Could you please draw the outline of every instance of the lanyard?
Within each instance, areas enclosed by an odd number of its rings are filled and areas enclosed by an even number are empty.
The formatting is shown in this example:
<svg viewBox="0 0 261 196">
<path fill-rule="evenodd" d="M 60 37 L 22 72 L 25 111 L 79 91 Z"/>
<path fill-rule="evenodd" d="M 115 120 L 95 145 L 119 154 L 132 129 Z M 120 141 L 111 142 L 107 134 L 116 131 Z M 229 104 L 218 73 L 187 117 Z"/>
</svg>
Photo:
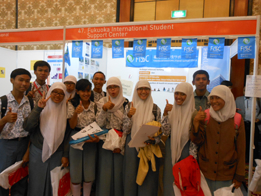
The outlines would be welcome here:
<svg viewBox="0 0 261 196">
<path fill-rule="evenodd" d="M 44 95 L 42 93 L 39 89 L 37 90 L 39 94 L 42 96 Z M 38 88 L 38 87 L 34 81 L 34 85 L 36 89 Z M 49 91 L 49 87 L 50 86 L 46 85 L 47 89 L 47 91 Z"/>
</svg>

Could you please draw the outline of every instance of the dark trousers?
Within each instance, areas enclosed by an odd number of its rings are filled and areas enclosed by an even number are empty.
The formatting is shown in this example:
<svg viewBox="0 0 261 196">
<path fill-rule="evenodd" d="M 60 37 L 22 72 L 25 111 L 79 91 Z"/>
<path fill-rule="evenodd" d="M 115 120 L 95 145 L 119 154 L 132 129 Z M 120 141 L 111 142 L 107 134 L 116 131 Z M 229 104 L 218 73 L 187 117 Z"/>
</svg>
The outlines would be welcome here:
<svg viewBox="0 0 261 196">
<path fill-rule="evenodd" d="M 248 121 L 243 122 L 245 123 L 246 142 L 246 163 L 249 163 L 249 158 L 250 152 L 249 154 L 250 146 L 250 140 L 251 134 L 250 136 L 251 130 L 251 123 L 252 122 Z M 254 159 L 260 159 L 259 150 L 259 143 L 258 145 L 259 137 L 259 131 L 257 123 L 255 123 L 255 127 L 254 142 L 255 149 L 254 150 Z"/>
<path fill-rule="evenodd" d="M 7 168 L 12 165 L 16 162 L 21 161 L 27 149 L 29 140 L 29 137 L 23 139 L 19 140 L 14 140 L 0 139 L 0 173 Z M 21 180 L 15 184 L 11 187 L 11 196 L 24 196 L 26 195 L 27 187 L 27 177 Z M 3 189 L 5 188 L 0 187 L 0 196 L 8 196 L 9 194 L 9 190 Z"/>
</svg>

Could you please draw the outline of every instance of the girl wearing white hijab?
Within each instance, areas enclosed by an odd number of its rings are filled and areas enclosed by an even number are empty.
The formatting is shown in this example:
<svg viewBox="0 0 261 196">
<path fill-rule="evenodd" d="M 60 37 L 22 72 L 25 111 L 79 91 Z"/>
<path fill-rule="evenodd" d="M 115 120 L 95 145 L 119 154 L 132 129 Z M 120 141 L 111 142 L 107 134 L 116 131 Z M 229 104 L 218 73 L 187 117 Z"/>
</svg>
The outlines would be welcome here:
<svg viewBox="0 0 261 196">
<path fill-rule="evenodd" d="M 192 85 L 186 82 L 184 82 L 177 85 L 175 89 L 174 96 L 174 104 L 173 106 L 167 102 L 164 112 L 162 123 L 162 129 L 164 135 L 170 135 L 166 142 L 166 153 L 165 157 L 164 176 L 163 182 L 164 184 L 164 196 L 174 196 L 174 192 L 173 187 L 174 178 L 172 172 L 172 168 L 178 161 L 182 160 L 190 155 L 190 148 L 193 144 L 189 141 L 189 133 L 191 125 L 191 119 L 194 112 L 194 115 L 196 111 L 195 108 L 195 104 Z"/>
<path fill-rule="evenodd" d="M 223 85 L 220 85 L 213 88 L 208 98 L 211 105 L 209 111 L 210 117 L 207 124 L 205 121 L 206 113 L 200 109 L 193 120 L 193 125 L 191 129 L 190 138 L 195 144 L 200 145 L 199 152 L 199 166 L 207 181 L 209 187 L 212 193 L 216 190 L 223 187 L 227 187 L 231 185 L 233 179 L 234 187 L 236 188 L 240 187 L 241 183 L 245 180 L 245 137 L 244 122 L 239 113 L 236 117 L 236 106 L 233 94 L 229 88 Z M 237 120 L 241 120 L 241 125 L 235 123 Z"/>
<path fill-rule="evenodd" d="M 138 153 L 136 148 L 129 148 L 128 144 L 133 137 L 139 130 L 142 125 L 154 120 L 160 122 L 161 122 L 161 111 L 159 107 L 154 103 L 151 94 L 151 86 L 147 80 L 141 80 L 137 82 L 135 87 L 131 103 L 126 106 L 123 127 L 124 135 L 128 135 L 127 136 L 125 147 L 124 164 L 124 196 L 139 196 L 148 195 L 153 196 L 158 194 L 159 165 L 159 161 L 156 157 L 156 165 L 157 167 L 156 172 L 153 172 L 151 168 L 150 168 L 144 181 L 140 187 L 136 182 L 136 178 L 138 170 L 139 162 Z M 156 142 L 158 143 L 160 139 L 156 137 Z"/>
<path fill-rule="evenodd" d="M 123 150 L 119 148 L 114 149 L 114 151 L 106 150 L 102 148 L 104 142 L 100 141 L 98 144 L 98 152 L 99 156 L 98 161 L 98 170 L 96 190 L 96 196 L 122 196 L 123 194 L 122 172 L 123 160 L 123 155 L 119 153 Z M 98 109 L 96 117 L 97 124 L 102 128 L 109 130 L 113 128 L 122 133 L 123 120 L 125 104 L 129 103 L 127 99 L 123 97 L 122 85 L 120 80 L 115 77 L 110 77 L 107 83 L 107 92 L 106 97 L 103 97 L 97 104 L 97 109 Z"/>
<path fill-rule="evenodd" d="M 67 167 L 69 163 L 68 160 L 68 153 L 70 129 L 66 129 L 67 124 L 66 107 L 66 88 L 64 84 L 60 82 L 55 82 L 51 87 L 47 94 L 45 99 L 45 92 L 42 98 L 34 108 L 24 123 L 24 129 L 30 133 L 31 144 L 30 151 L 29 168 L 30 178 L 28 191 L 30 195 L 47 196 L 52 195 L 52 188 L 50 176 L 50 171 L 61 164 L 65 167 Z"/>
<path fill-rule="evenodd" d="M 70 98 L 70 99 L 74 98 L 76 91 L 75 87 L 77 82 L 77 80 L 75 76 L 71 75 L 67 76 L 64 80 L 64 83 L 66 87 L 66 96 Z"/>
</svg>

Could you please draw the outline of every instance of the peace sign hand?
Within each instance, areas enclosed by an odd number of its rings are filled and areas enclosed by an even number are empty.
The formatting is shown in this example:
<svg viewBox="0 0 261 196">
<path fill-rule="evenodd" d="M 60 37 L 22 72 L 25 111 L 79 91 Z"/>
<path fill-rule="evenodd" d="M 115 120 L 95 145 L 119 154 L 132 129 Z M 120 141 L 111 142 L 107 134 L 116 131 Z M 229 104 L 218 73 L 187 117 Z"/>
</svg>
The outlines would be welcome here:
<svg viewBox="0 0 261 196">
<path fill-rule="evenodd" d="M 80 103 L 75 110 L 75 113 L 78 114 L 82 113 L 84 109 L 82 103 L 82 101 L 80 101 Z"/>
<path fill-rule="evenodd" d="M 36 91 L 38 91 L 41 87 L 41 86 L 35 89 L 34 90 L 35 86 L 33 86 L 32 90 L 28 92 L 27 96 L 33 98 L 36 96 L 34 95 Z"/>
<path fill-rule="evenodd" d="M 45 107 L 48 100 L 50 99 L 51 95 L 46 99 L 45 98 L 45 92 L 43 92 L 42 100 L 41 98 L 38 103 L 38 107 L 43 108 Z"/>
</svg>

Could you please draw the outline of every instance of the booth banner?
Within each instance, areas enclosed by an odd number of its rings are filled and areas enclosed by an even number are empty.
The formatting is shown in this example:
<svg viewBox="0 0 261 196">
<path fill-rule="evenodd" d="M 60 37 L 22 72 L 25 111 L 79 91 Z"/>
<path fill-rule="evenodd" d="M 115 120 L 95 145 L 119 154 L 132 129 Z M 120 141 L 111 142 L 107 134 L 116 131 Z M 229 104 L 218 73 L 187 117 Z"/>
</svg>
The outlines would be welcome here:
<svg viewBox="0 0 261 196">
<path fill-rule="evenodd" d="M 240 37 L 242 38 L 238 38 L 238 59 L 254 59 L 255 57 L 255 37 Z"/>
<path fill-rule="evenodd" d="M 91 54 L 91 58 L 102 58 L 103 52 L 103 40 L 95 40 L 97 41 L 92 41 L 92 47 L 91 45 L 92 50 Z"/>
<path fill-rule="evenodd" d="M 90 55 L 90 43 L 86 42 L 86 48 L 85 55 L 89 57 Z"/>
<path fill-rule="evenodd" d="M 194 68 L 198 67 L 198 50 L 196 50 L 196 58 L 194 59 L 183 59 L 181 56 L 181 49 L 171 49 L 170 54 L 170 58 L 166 59 L 167 58 L 156 58 L 156 49 L 148 49 L 150 50 L 146 50 L 146 56 L 144 57 L 135 57 L 131 54 L 133 54 L 132 50 L 127 50 L 126 55 L 126 66 L 129 67 L 134 67 L 139 68 L 144 67 L 165 68 Z"/>
<path fill-rule="evenodd" d="M 194 59 L 198 57 L 196 57 L 197 55 L 197 40 L 196 38 L 194 39 L 182 39 L 182 55 L 181 53 L 182 59 Z"/>
<path fill-rule="evenodd" d="M 171 38 L 164 38 L 162 39 L 157 39 L 157 50 L 156 57 L 159 58 L 170 58 L 170 54 L 171 42 Z"/>
<path fill-rule="evenodd" d="M 72 41 L 72 57 L 74 57 L 78 58 L 82 57 L 83 45 L 83 41 Z"/>
<path fill-rule="evenodd" d="M 112 40 L 112 58 L 124 58 L 124 39 L 120 39 L 122 40 Z"/>
<path fill-rule="evenodd" d="M 208 53 L 207 58 L 219 59 L 223 59 L 224 48 L 225 38 L 209 38 L 208 49 Z"/>
<path fill-rule="evenodd" d="M 137 39 L 139 40 L 134 40 L 133 51 L 133 57 L 145 57 L 146 55 L 146 51 L 147 39 Z"/>
</svg>

